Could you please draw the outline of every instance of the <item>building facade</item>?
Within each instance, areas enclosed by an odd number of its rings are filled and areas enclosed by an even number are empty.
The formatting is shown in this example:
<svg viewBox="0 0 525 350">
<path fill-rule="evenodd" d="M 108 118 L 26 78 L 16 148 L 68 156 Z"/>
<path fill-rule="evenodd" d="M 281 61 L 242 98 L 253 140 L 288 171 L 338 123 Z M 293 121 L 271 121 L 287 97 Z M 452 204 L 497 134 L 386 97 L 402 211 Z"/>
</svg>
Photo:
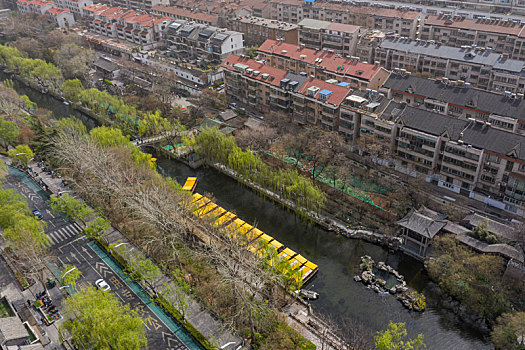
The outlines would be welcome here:
<svg viewBox="0 0 525 350">
<path fill-rule="evenodd" d="M 321 49 L 341 55 L 344 57 L 354 56 L 359 35 L 363 28 L 358 26 L 311 19 L 303 19 L 299 24 L 299 44 L 311 49 Z"/>
<path fill-rule="evenodd" d="M 231 54 L 242 54 L 244 50 L 243 34 L 241 33 L 220 28 L 178 20 L 170 24 L 166 34 L 166 43 L 173 56 L 185 60 L 204 60 L 206 64 L 209 63 L 218 64 Z"/>
<path fill-rule="evenodd" d="M 321 80 L 326 80 L 330 79 L 339 83 L 347 83 L 349 88 L 364 90 L 368 89 L 378 89 L 386 80 L 390 73 L 383 68 L 377 65 L 360 62 L 357 57 L 345 58 L 327 50 L 317 50 L 309 49 L 303 46 L 287 44 L 279 41 L 267 40 L 258 50 L 259 58 L 267 64 L 278 68 L 287 70 L 298 74 L 303 73 Z"/>
<path fill-rule="evenodd" d="M 474 48 L 470 46 L 456 47 L 446 46 L 423 41 L 419 39 L 415 40 L 395 38 L 385 38 L 376 50 L 375 59 L 384 67 L 389 70 L 403 70 L 429 77 L 443 77 L 452 81 L 457 81 L 461 84 L 471 85 L 478 88 L 503 92 L 521 93 L 525 92 L 525 62 L 511 59 L 502 58 L 501 54 L 482 48 Z"/>
<path fill-rule="evenodd" d="M 290 23 L 269 19 L 251 16 L 240 16 L 231 21 L 231 30 L 244 33 L 245 46 L 259 46 L 268 39 L 275 40 L 280 40 L 290 44 L 297 44 L 298 40 L 298 25 Z"/>
<path fill-rule="evenodd" d="M 421 39 L 449 46 L 461 47 L 462 46 L 481 47 L 503 55 L 502 58 L 511 58 L 521 60 L 525 60 L 525 33 L 524 28 L 525 24 L 514 21 L 505 21 L 493 19 L 468 19 L 458 16 L 438 15 L 440 16 L 431 16 L 426 19 L 420 36 Z"/>
<path fill-rule="evenodd" d="M 152 7 L 152 12 L 159 15 L 169 17 L 173 20 L 181 20 L 192 21 L 198 24 L 202 24 L 212 26 L 217 26 L 219 22 L 219 16 L 215 14 L 205 13 L 190 10 L 173 6 L 158 5 Z"/>
</svg>

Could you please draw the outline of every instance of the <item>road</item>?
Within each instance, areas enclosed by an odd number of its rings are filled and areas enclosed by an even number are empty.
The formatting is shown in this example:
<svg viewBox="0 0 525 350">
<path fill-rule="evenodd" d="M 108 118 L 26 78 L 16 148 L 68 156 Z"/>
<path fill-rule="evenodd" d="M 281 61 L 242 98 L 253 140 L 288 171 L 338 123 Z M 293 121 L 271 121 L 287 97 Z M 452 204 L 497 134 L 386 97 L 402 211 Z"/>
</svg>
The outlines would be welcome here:
<svg viewBox="0 0 525 350">
<path fill-rule="evenodd" d="M 149 349 L 189 349 L 150 308 L 139 297 L 129 285 L 125 283 L 111 267 L 107 265 L 104 261 L 90 246 L 79 225 L 67 222 L 59 215 L 53 213 L 45 200 L 36 192 L 37 188 L 33 186 L 21 177 L 8 174 L 5 187 L 14 189 L 25 197 L 31 210 L 35 209 L 40 211 L 47 225 L 45 232 L 51 239 L 51 250 L 56 257 L 56 265 L 60 268 L 67 263 L 75 266 L 81 271 L 83 276 L 77 282 L 78 287 L 93 285 L 97 279 L 104 278 L 111 287 L 111 292 L 115 294 L 123 303 L 128 304 L 142 315 L 144 322 Z"/>
</svg>

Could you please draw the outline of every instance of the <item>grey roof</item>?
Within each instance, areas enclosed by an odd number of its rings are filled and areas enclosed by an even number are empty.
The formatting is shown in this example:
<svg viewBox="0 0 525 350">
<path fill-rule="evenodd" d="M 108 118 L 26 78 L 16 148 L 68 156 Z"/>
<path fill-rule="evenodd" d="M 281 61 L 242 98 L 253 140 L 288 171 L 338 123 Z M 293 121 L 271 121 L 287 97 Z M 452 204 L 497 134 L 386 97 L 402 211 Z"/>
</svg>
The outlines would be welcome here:
<svg viewBox="0 0 525 350">
<path fill-rule="evenodd" d="M 302 75 L 289 72 L 288 72 L 284 79 L 288 79 L 291 81 L 289 82 L 296 81 L 297 83 L 293 89 L 294 92 L 297 92 L 302 85 L 308 80 L 308 77 Z"/>
<path fill-rule="evenodd" d="M 522 252 L 513 247 L 506 244 L 487 244 L 467 235 L 461 234 L 456 236 L 458 240 L 462 243 L 471 247 L 476 250 L 485 253 L 498 254 L 508 259 L 513 259 L 522 262 L 524 261 L 524 256 Z"/>
<path fill-rule="evenodd" d="M 468 106 L 481 111 L 515 119 L 525 120 L 525 100 L 521 99 L 513 99 L 500 94 L 470 87 L 446 85 L 438 80 L 427 79 L 411 75 L 391 74 L 383 86 L 385 88 L 399 91 L 408 92 L 408 90 L 417 95 L 461 106 Z"/>
<path fill-rule="evenodd" d="M 299 26 L 308 28 L 317 29 L 324 29 L 328 27 L 328 26 L 331 22 L 313 19 L 307 18 L 305 18 L 298 23 Z"/>
<path fill-rule="evenodd" d="M 14 340 L 24 338 L 29 338 L 29 334 L 19 318 L 15 316 L 13 317 L 0 318 L 0 332 L 1 336 L 4 341 Z"/>
<path fill-rule="evenodd" d="M 98 58 L 94 63 L 95 67 L 99 68 L 105 71 L 112 72 L 119 70 L 119 67 L 114 63 L 104 58 Z"/>
<path fill-rule="evenodd" d="M 427 238 L 432 239 L 447 223 L 443 215 L 430 210 L 424 207 L 423 207 L 418 210 L 413 210 L 409 213 L 402 219 L 398 221 L 398 225 L 402 226 Z"/>
<path fill-rule="evenodd" d="M 406 127 L 437 136 L 447 133 L 450 139 L 456 140 L 460 137 L 460 133 L 468 126 L 469 122 L 464 120 L 413 107 L 407 106 L 400 114 L 399 119 Z"/>
<path fill-rule="evenodd" d="M 462 139 L 465 144 L 469 144 L 475 147 L 497 153 L 503 155 L 507 155 L 521 160 L 525 160 L 525 135 L 521 135 L 494 128 L 484 124 L 471 122 L 468 128 L 464 130 Z"/>
<path fill-rule="evenodd" d="M 517 60 L 500 58 L 500 54 L 488 50 L 482 51 L 478 49 L 456 47 L 431 44 L 427 42 L 417 41 L 408 39 L 390 38 L 386 38 L 380 45 L 381 48 L 406 52 L 456 61 L 472 63 L 481 65 L 490 66 L 500 70 L 504 70 L 516 73 L 522 72 L 525 66 L 525 62 Z"/>
<path fill-rule="evenodd" d="M 489 232 L 501 235 L 503 237 L 510 239 L 514 238 L 514 233 L 515 229 L 510 226 L 491 219 L 485 216 L 481 215 L 477 213 L 471 213 L 464 217 L 462 221 L 474 227 L 476 227 L 487 221 L 488 226 L 487 228 Z"/>
</svg>

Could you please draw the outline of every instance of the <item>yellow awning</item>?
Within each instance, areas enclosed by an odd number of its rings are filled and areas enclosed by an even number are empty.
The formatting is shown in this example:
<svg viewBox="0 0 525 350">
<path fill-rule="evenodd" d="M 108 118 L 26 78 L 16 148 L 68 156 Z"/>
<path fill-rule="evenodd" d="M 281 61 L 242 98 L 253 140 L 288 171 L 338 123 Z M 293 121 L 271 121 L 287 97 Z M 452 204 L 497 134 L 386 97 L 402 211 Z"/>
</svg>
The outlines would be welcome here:
<svg viewBox="0 0 525 350">
<path fill-rule="evenodd" d="M 226 212 L 226 210 L 219 206 L 212 212 L 205 215 L 211 218 L 215 218 L 219 217 Z"/>
<path fill-rule="evenodd" d="M 305 265 L 313 270 L 315 270 L 318 266 L 315 264 L 309 261 L 308 260 L 305 264 Z"/>
<path fill-rule="evenodd" d="M 185 183 L 182 188 L 182 190 L 187 191 L 192 191 L 196 185 L 197 179 L 196 177 L 188 177 Z"/>
<path fill-rule="evenodd" d="M 301 263 L 301 265 L 306 263 L 308 260 L 301 255 L 299 254 L 294 258 L 297 260 Z"/>
<path fill-rule="evenodd" d="M 216 203 L 211 202 L 206 205 L 206 206 L 201 209 L 201 213 L 198 215 L 201 216 L 201 217 L 218 207 Z"/>
<path fill-rule="evenodd" d="M 272 246 L 277 250 L 279 250 L 282 246 L 283 248 L 283 244 L 276 240 L 274 240 L 270 242 L 270 246 Z"/>
<path fill-rule="evenodd" d="M 191 196 L 193 197 L 193 201 L 192 202 L 200 200 L 200 199 L 204 197 L 202 195 L 198 193 L 195 193 Z"/>
<path fill-rule="evenodd" d="M 273 240 L 273 237 L 272 237 L 268 235 L 263 233 L 263 234 L 257 239 L 262 240 L 268 243 Z"/>
<path fill-rule="evenodd" d="M 236 215 L 230 212 L 226 212 L 226 213 L 217 219 L 215 224 L 218 226 L 222 225 L 236 218 Z"/>
</svg>

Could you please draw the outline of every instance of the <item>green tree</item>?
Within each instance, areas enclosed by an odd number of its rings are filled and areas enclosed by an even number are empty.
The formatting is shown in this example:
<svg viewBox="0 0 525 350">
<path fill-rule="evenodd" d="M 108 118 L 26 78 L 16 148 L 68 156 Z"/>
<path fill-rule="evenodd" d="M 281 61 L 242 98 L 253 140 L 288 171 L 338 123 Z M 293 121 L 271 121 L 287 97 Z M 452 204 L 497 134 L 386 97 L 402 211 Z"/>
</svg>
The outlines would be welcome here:
<svg viewBox="0 0 525 350">
<path fill-rule="evenodd" d="M 147 348 L 147 342 L 143 320 L 136 310 L 131 310 L 129 304 L 121 304 L 112 294 L 90 287 L 69 296 L 64 302 L 65 320 L 60 326 L 60 333 L 63 338 L 68 333 L 76 345 L 81 348 L 98 350 L 115 349 L 137 350 Z"/>
<path fill-rule="evenodd" d="M 426 348 L 425 344 L 423 342 L 423 334 L 419 334 L 415 339 L 410 340 L 406 340 L 407 334 L 405 323 L 394 323 L 390 320 L 387 330 L 378 332 L 374 339 L 375 339 L 375 345 L 376 349 L 383 350 L 414 350 Z"/>
<path fill-rule="evenodd" d="M 29 165 L 30 160 L 34 157 L 34 154 L 30 147 L 26 145 L 19 145 L 14 148 L 8 152 L 8 156 L 12 159 L 13 163 L 17 164 L 21 164 L 27 168 Z"/>
<path fill-rule="evenodd" d="M 245 54 L 251 58 L 255 58 L 257 55 L 258 46 L 256 45 L 254 46 L 250 46 L 252 47 L 245 48 Z"/>
<path fill-rule="evenodd" d="M 124 145 L 129 143 L 129 139 L 123 135 L 121 130 L 116 128 L 104 127 L 98 127 L 90 130 L 90 136 L 93 141 L 100 145 L 104 147 L 110 147 Z"/>
<path fill-rule="evenodd" d="M 496 349 L 507 350 L 525 350 L 525 312 L 514 312 L 512 313 L 505 313 L 497 320 L 497 324 L 494 328 L 491 334 L 491 337 Z"/>
<path fill-rule="evenodd" d="M 74 117 L 67 118 L 62 118 L 57 121 L 55 125 L 55 129 L 61 132 L 74 137 L 87 134 L 87 129 L 84 123 L 78 119 Z"/>
<path fill-rule="evenodd" d="M 15 122 L 7 121 L 0 117 L 0 144 L 7 150 L 9 145 L 14 143 L 17 139 L 20 133 L 19 129 Z"/>
<path fill-rule="evenodd" d="M 71 79 L 64 81 L 64 82 L 62 86 L 62 92 L 65 98 L 70 101 L 75 102 L 79 101 L 79 96 L 80 94 L 84 89 L 83 85 L 79 79 Z"/>
<path fill-rule="evenodd" d="M 469 233 L 471 236 L 477 239 L 487 243 L 490 244 L 494 244 L 498 243 L 499 239 L 497 235 L 489 231 L 489 219 L 485 218 L 482 223 L 475 227 L 474 230 Z"/>
<path fill-rule="evenodd" d="M 102 237 L 102 236 L 107 230 L 111 228 L 111 224 L 109 221 L 102 217 L 98 217 L 89 223 L 89 225 L 85 228 L 84 232 L 87 236 L 94 239 L 98 239 Z"/>
<path fill-rule="evenodd" d="M 0 189 L 0 229 L 4 229 L 13 225 L 16 213 L 24 213 L 29 215 L 30 211 L 26 201 L 25 201 L 23 196 L 17 193 L 12 189 Z"/>
<path fill-rule="evenodd" d="M 74 288 L 76 288 L 76 283 L 78 279 L 82 276 L 82 272 L 72 265 L 65 265 L 62 269 L 61 274 L 62 284 L 65 285 L 70 285 Z"/>
<path fill-rule="evenodd" d="M 95 53 L 91 50 L 82 48 L 74 43 L 63 43 L 54 55 L 54 60 L 61 70 L 66 79 L 77 78 L 82 79 L 85 83 L 88 77 L 88 73 L 90 69 L 90 64 L 95 60 Z"/>
<path fill-rule="evenodd" d="M 79 221 L 85 226 L 88 219 L 94 215 L 94 211 L 90 207 L 86 205 L 86 203 L 79 200 L 72 196 L 67 193 L 63 193 L 60 197 L 56 196 L 51 196 L 49 204 L 50 206 L 55 212 L 62 213 L 70 220 Z"/>
<path fill-rule="evenodd" d="M 8 173 L 8 168 L 7 164 L 0 160 L 0 183 L 4 181 Z"/>
</svg>

